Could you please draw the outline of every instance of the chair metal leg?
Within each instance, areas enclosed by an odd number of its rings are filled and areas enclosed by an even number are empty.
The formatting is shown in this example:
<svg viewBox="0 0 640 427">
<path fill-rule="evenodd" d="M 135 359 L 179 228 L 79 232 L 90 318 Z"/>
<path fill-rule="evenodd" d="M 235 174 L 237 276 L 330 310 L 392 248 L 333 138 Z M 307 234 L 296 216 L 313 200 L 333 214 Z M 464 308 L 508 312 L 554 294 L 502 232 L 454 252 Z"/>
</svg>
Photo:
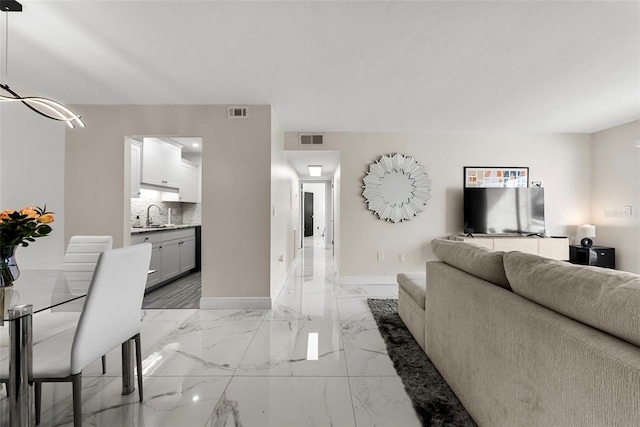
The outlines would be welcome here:
<svg viewBox="0 0 640 427">
<path fill-rule="evenodd" d="M 41 413 L 41 405 L 42 387 L 42 383 L 40 382 L 34 382 L 35 394 L 35 421 L 36 425 L 40 425 Z"/>
<path fill-rule="evenodd" d="M 74 427 L 82 427 L 82 402 L 81 398 L 82 386 L 82 374 L 81 373 L 72 375 L 73 396 L 73 413 Z"/>
<path fill-rule="evenodd" d="M 143 400 L 143 378 L 142 363 L 141 340 L 140 334 L 137 334 L 134 338 L 135 342 L 136 350 L 137 376 L 140 402 L 144 401 Z"/>
<path fill-rule="evenodd" d="M 129 339 L 121 344 L 122 350 L 122 395 L 126 395 L 131 393 L 135 390 L 134 379 L 134 359 L 133 361 L 134 353 L 134 342 L 133 337 Z"/>
<path fill-rule="evenodd" d="M 103 355 L 102 358 L 102 371 L 103 375 L 106 374 L 106 355 Z"/>
</svg>

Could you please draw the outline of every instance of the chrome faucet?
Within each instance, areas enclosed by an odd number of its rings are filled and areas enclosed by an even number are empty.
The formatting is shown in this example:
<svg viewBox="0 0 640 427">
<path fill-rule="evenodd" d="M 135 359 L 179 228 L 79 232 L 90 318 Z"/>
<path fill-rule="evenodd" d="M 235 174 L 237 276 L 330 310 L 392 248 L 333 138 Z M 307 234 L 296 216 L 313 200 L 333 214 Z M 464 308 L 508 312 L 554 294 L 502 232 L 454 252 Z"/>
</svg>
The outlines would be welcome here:
<svg viewBox="0 0 640 427">
<path fill-rule="evenodd" d="M 154 206 L 158 209 L 159 214 L 162 215 L 162 210 L 158 205 L 154 204 L 150 204 L 147 208 L 146 225 L 146 227 L 150 227 L 150 226 L 152 223 L 150 216 L 150 208 Z"/>
</svg>

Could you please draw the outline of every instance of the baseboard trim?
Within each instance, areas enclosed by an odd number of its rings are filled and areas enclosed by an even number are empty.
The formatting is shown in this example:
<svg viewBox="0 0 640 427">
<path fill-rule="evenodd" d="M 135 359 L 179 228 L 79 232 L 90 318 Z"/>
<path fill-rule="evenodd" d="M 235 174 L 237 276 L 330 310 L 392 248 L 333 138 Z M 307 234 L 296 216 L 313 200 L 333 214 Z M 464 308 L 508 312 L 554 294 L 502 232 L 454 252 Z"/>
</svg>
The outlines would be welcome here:
<svg viewBox="0 0 640 427">
<path fill-rule="evenodd" d="M 397 280 L 396 276 L 339 276 L 338 281 L 340 285 L 345 285 L 349 286 L 358 285 L 390 285 L 397 284 Z"/>
<path fill-rule="evenodd" d="M 201 297 L 200 302 L 200 310 L 217 309 L 270 309 L 272 305 L 271 302 L 271 298 L 267 297 Z"/>
</svg>

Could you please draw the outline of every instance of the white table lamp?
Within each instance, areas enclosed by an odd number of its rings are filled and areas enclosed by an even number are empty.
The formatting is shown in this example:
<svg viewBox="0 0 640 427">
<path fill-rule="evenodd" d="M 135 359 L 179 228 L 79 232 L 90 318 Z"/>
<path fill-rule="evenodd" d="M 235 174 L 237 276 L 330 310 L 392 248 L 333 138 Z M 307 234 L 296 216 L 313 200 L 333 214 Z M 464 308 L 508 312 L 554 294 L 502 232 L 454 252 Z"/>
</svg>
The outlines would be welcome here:
<svg viewBox="0 0 640 427">
<path fill-rule="evenodd" d="M 582 246 L 590 247 L 593 243 L 592 238 L 596 237 L 596 226 L 588 224 L 578 226 L 577 237 L 581 239 Z"/>
</svg>

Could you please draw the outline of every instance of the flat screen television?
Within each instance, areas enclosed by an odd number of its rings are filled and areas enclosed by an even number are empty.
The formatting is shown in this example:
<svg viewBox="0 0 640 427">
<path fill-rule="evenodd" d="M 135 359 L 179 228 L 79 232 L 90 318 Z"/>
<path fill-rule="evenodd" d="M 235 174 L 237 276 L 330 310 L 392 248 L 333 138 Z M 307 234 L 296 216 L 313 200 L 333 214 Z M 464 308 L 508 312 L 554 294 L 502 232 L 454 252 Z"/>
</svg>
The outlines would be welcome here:
<svg viewBox="0 0 640 427">
<path fill-rule="evenodd" d="M 543 235 L 545 228 L 544 205 L 544 188 L 464 188 L 464 232 L 468 234 L 479 234 L 502 235 L 514 234 L 521 235 Z"/>
</svg>

